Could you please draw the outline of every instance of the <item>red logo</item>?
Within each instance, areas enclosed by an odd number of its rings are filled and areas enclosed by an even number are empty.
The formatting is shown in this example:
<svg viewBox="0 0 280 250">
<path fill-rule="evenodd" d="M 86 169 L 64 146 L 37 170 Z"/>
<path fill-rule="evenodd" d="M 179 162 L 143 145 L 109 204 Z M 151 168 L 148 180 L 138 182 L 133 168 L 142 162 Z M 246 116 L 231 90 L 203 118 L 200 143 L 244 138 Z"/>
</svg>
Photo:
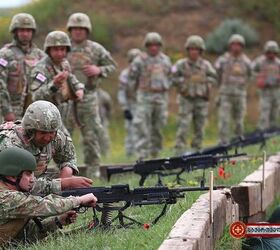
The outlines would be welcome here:
<svg viewBox="0 0 280 250">
<path fill-rule="evenodd" d="M 239 239 L 244 237 L 246 233 L 246 225 L 242 222 L 239 221 L 232 223 L 229 230 L 230 231 L 230 235 L 234 238 L 235 238 Z"/>
</svg>

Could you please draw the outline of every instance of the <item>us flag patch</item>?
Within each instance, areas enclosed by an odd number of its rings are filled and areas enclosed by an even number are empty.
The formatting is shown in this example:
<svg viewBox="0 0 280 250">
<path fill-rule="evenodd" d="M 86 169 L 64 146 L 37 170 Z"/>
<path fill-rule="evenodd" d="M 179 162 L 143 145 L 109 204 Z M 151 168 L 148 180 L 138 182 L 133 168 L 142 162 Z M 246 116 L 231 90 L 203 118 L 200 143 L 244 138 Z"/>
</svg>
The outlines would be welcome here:
<svg viewBox="0 0 280 250">
<path fill-rule="evenodd" d="M 45 83 L 45 82 L 47 79 L 48 78 L 41 73 L 37 73 L 36 77 L 34 78 L 37 80 L 41 82 L 41 83 Z"/>
<path fill-rule="evenodd" d="M 0 58 L 0 65 L 5 68 L 7 66 L 8 62 L 8 61 L 2 58 Z"/>
</svg>

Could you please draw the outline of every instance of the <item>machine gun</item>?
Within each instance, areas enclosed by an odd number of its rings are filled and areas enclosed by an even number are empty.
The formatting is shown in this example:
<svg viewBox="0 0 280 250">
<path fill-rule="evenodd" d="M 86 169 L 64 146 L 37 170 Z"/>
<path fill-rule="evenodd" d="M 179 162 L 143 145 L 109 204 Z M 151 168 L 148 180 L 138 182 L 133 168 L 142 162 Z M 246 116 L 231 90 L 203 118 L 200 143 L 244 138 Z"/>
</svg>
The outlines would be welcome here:
<svg viewBox="0 0 280 250">
<path fill-rule="evenodd" d="M 117 174 L 129 172 L 133 172 L 141 176 L 139 183 L 142 187 L 145 181 L 148 176 L 154 174 L 158 176 L 158 185 L 162 187 L 162 177 L 166 176 L 175 175 L 178 184 L 182 180 L 180 176 L 185 172 L 190 172 L 195 170 L 202 169 L 203 171 L 203 177 L 200 184 L 201 187 L 204 187 L 205 181 L 205 169 L 210 168 L 215 168 L 219 163 L 230 160 L 229 159 L 247 155 L 245 154 L 223 155 L 217 156 L 208 154 L 208 155 L 182 156 L 178 157 L 159 159 L 144 161 L 137 161 L 136 164 L 129 166 L 121 166 L 117 167 L 109 166 L 106 169 L 108 181 L 113 174 Z"/>
<path fill-rule="evenodd" d="M 280 135 L 280 128 L 273 127 L 265 130 L 257 130 L 254 132 L 246 134 L 243 136 L 233 138 L 229 143 L 225 144 L 218 144 L 218 145 L 207 148 L 204 149 L 198 152 L 187 154 L 185 155 L 191 155 L 191 156 L 207 154 L 218 155 L 227 155 L 230 150 L 235 150 L 235 154 L 237 154 L 239 148 L 242 148 L 253 145 L 260 144 L 260 149 L 264 148 L 267 140 L 278 135 Z"/>
<path fill-rule="evenodd" d="M 94 227 L 100 224 L 95 211 L 101 212 L 108 211 L 117 211 L 117 216 L 113 218 L 110 224 L 117 220 L 118 220 L 121 227 L 127 227 L 133 224 L 142 225 L 144 224 L 136 220 L 123 214 L 123 211 L 132 206 L 156 205 L 163 204 L 163 208 L 159 215 L 153 220 L 151 224 L 156 224 L 158 221 L 166 212 L 168 205 L 176 203 L 178 198 L 185 198 L 185 192 L 200 191 L 204 191 L 209 190 L 209 187 L 189 187 L 169 188 L 164 186 L 150 187 L 142 187 L 131 190 L 127 184 L 125 185 L 114 185 L 110 187 L 101 187 L 83 188 L 79 188 L 71 190 L 66 190 L 59 193 L 62 197 L 75 196 L 81 196 L 90 193 L 94 194 L 97 198 L 97 206 L 93 210 L 93 221 Z M 114 207 L 111 206 L 107 207 L 100 206 L 100 204 L 110 204 L 113 203 L 117 203 L 121 205 Z M 77 212 L 82 212 L 86 211 L 87 207 L 80 207 Z M 224 186 L 214 186 L 213 190 L 214 189 L 221 189 L 226 187 Z M 125 223 L 125 219 L 131 222 L 129 223 Z"/>
</svg>

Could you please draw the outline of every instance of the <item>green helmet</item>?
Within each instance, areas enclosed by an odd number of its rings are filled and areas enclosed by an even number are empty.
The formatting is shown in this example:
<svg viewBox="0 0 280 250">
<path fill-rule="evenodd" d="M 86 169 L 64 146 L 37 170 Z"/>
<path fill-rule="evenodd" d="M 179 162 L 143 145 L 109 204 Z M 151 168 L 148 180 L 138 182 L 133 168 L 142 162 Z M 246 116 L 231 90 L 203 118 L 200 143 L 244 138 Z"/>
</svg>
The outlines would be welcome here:
<svg viewBox="0 0 280 250">
<path fill-rule="evenodd" d="M 139 55 L 141 52 L 141 50 L 137 48 L 132 48 L 134 49 L 130 49 L 127 54 L 128 61 L 129 63 L 133 61 L 135 57 Z"/>
<path fill-rule="evenodd" d="M 271 41 L 267 41 L 264 46 L 264 50 L 265 54 L 266 52 L 270 52 L 279 53 L 279 47 L 277 42 L 275 41 L 269 40 Z"/>
<path fill-rule="evenodd" d="M 54 31 L 49 33 L 45 39 L 44 46 L 44 51 L 47 52 L 48 48 L 52 47 L 65 46 L 66 46 L 68 51 L 72 50 L 71 49 L 71 44 L 70 40 L 68 36 L 65 32 L 61 31 Z"/>
<path fill-rule="evenodd" d="M 195 35 L 191 35 L 193 36 L 188 37 L 185 44 L 185 49 L 193 48 L 202 49 L 200 50 L 205 50 L 205 44 L 203 39 L 202 38 L 202 37 Z"/>
<path fill-rule="evenodd" d="M 144 45 L 146 48 L 148 44 L 152 44 L 154 43 L 158 44 L 162 46 L 163 44 L 162 38 L 159 33 L 155 32 L 151 32 L 147 33 L 147 34 L 144 40 Z"/>
<path fill-rule="evenodd" d="M 71 28 L 79 27 L 82 28 L 86 28 L 90 33 L 92 30 L 92 28 L 89 16 L 83 13 L 73 13 L 69 18 L 67 24 L 67 28 L 68 32 Z"/>
<path fill-rule="evenodd" d="M 48 132 L 53 132 L 58 130 L 62 125 L 61 116 L 59 111 L 55 105 L 50 102 L 46 101 L 37 101 L 29 105 L 22 119 L 22 125 L 23 127 L 26 131 L 31 130 L 36 130 Z"/>
<path fill-rule="evenodd" d="M 25 13 L 21 13 L 14 15 L 11 21 L 9 29 L 9 30 L 12 34 L 16 29 L 21 28 L 26 28 L 31 29 L 35 31 L 37 29 L 35 20 L 33 16 L 29 14 Z"/>
<path fill-rule="evenodd" d="M 15 177 L 19 176 L 22 172 L 23 171 L 35 171 L 36 167 L 36 160 L 34 156 L 28 151 L 17 147 L 9 147 L 11 148 L 7 148 L 0 152 L 0 175 L 3 176 L 11 176 Z"/>
<path fill-rule="evenodd" d="M 243 46 L 245 46 L 245 41 L 244 37 L 239 34 L 233 34 L 230 38 L 228 42 L 228 46 L 229 45 L 233 43 L 238 43 L 242 45 Z"/>
</svg>

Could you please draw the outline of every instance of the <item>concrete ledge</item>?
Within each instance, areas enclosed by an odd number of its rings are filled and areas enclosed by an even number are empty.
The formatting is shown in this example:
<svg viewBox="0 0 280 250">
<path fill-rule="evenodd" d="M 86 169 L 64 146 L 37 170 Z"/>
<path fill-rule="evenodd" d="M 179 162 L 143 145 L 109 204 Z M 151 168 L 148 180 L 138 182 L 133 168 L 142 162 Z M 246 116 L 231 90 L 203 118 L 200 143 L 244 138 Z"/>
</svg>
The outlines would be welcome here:
<svg viewBox="0 0 280 250">
<path fill-rule="evenodd" d="M 206 250 L 214 248 L 215 241 L 220 238 L 223 233 L 224 227 L 234 221 L 238 220 L 238 206 L 233 201 L 229 192 L 224 190 L 217 190 L 213 192 L 214 204 L 214 223 L 210 225 L 209 193 L 201 195 L 197 201 L 192 206 L 192 207 L 181 216 L 173 227 L 167 239 L 162 244 L 159 249 L 161 250 L 178 249 L 197 249 Z"/>
</svg>

